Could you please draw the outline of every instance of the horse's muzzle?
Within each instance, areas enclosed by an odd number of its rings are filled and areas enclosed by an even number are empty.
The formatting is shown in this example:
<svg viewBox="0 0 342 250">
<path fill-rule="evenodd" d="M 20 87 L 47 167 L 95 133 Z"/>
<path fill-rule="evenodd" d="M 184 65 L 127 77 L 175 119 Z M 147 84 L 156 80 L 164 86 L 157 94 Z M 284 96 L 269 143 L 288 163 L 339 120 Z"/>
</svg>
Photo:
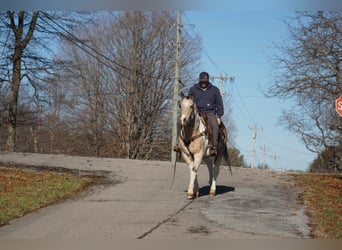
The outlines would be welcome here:
<svg viewBox="0 0 342 250">
<path fill-rule="evenodd" d="M 189 125 L 189 119 L 185 118 L 182 118 L 181 120 L 181 124 L 182 126 L 186 126 Z"/>
</svg>

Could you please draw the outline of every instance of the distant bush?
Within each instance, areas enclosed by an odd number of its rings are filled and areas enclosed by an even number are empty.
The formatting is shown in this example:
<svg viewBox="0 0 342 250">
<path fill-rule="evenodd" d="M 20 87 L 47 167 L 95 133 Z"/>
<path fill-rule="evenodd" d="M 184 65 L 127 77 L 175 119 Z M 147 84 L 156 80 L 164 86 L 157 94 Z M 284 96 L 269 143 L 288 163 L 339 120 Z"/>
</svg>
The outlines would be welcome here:
<svg viewBox="0 0 342 250">
<path fill-rule="evenodd" d="M 339 147 L 329 147 L 322 152 L 311 164 L 309 168 L 310 173 L 311 172 L 342 172 L 342 163 L 341 159 L 342 149 Z"/>
</svg>

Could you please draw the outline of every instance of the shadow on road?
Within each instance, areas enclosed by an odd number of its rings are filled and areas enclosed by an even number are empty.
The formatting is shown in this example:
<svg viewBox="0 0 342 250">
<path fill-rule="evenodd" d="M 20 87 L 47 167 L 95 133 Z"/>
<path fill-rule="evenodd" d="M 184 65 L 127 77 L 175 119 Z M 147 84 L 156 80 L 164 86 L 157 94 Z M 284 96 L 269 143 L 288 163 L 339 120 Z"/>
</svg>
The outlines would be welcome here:
<svg viewBox="0 0 342 250">
<path fill-rule="evenodd" d="M 235 187 L 225 186 L 221 185 L 217 185 L 216 188 L 216 195 L 221 195 L 226 193 L 235 191 Z M 210 188 L 209 184 L 208 186 L 201 187 L 199 190 L 200 196 L 210 195 L 209 194 Z"/>
</svg>

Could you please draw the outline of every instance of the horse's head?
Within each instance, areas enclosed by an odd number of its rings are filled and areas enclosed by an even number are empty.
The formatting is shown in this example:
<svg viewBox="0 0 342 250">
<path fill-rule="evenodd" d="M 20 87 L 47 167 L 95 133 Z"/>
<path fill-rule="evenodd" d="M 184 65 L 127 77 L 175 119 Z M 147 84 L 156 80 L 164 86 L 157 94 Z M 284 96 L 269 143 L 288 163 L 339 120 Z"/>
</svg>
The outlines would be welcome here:
<svg viewBox="0 0 342 250">
<path fill-rule="evenodd" d="M 180 112 L 180 121 L 182 126 L 189 125 L 189 123 L 193 122 L 193 121 L 195 117 L 196 107 L 194 100 L 194 98 L 191 94 L 191 96 L 185 96 L 182 91 L 181 93 Z"/>
</svg>

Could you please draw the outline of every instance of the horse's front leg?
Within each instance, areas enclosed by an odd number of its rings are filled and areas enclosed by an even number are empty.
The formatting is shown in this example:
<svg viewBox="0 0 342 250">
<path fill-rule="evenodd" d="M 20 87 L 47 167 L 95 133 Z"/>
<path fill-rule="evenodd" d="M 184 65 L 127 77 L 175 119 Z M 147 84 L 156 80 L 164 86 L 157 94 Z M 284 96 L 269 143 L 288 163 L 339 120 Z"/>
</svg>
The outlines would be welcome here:
<svg viewBox="0 0 342 250">
<path fill-rule="evenodd" d="M 196 157 L 196 155 L 194 155 L 194 161 L 189 164 L 188 164 L 190 172 L 190 179 L 188 187 L 187 196 L 188 199 L 192 199 L 200 197 L 199 196 L 199 186 L 197 177 L 197 173 L 201 162 L 202 161 L 198 159 L 203 157 Z"/>
<path fill-rule="evenodd" d="M 190 179 L 188 187 L 187 196 L 188 200 L 189 199 L 197 198 L 199 195 L 199 187 L 197 177 L 198 166 L 197 169 L 192 163 L 190 166 L 189 164 L 190 175 Z"/>
</svg>

